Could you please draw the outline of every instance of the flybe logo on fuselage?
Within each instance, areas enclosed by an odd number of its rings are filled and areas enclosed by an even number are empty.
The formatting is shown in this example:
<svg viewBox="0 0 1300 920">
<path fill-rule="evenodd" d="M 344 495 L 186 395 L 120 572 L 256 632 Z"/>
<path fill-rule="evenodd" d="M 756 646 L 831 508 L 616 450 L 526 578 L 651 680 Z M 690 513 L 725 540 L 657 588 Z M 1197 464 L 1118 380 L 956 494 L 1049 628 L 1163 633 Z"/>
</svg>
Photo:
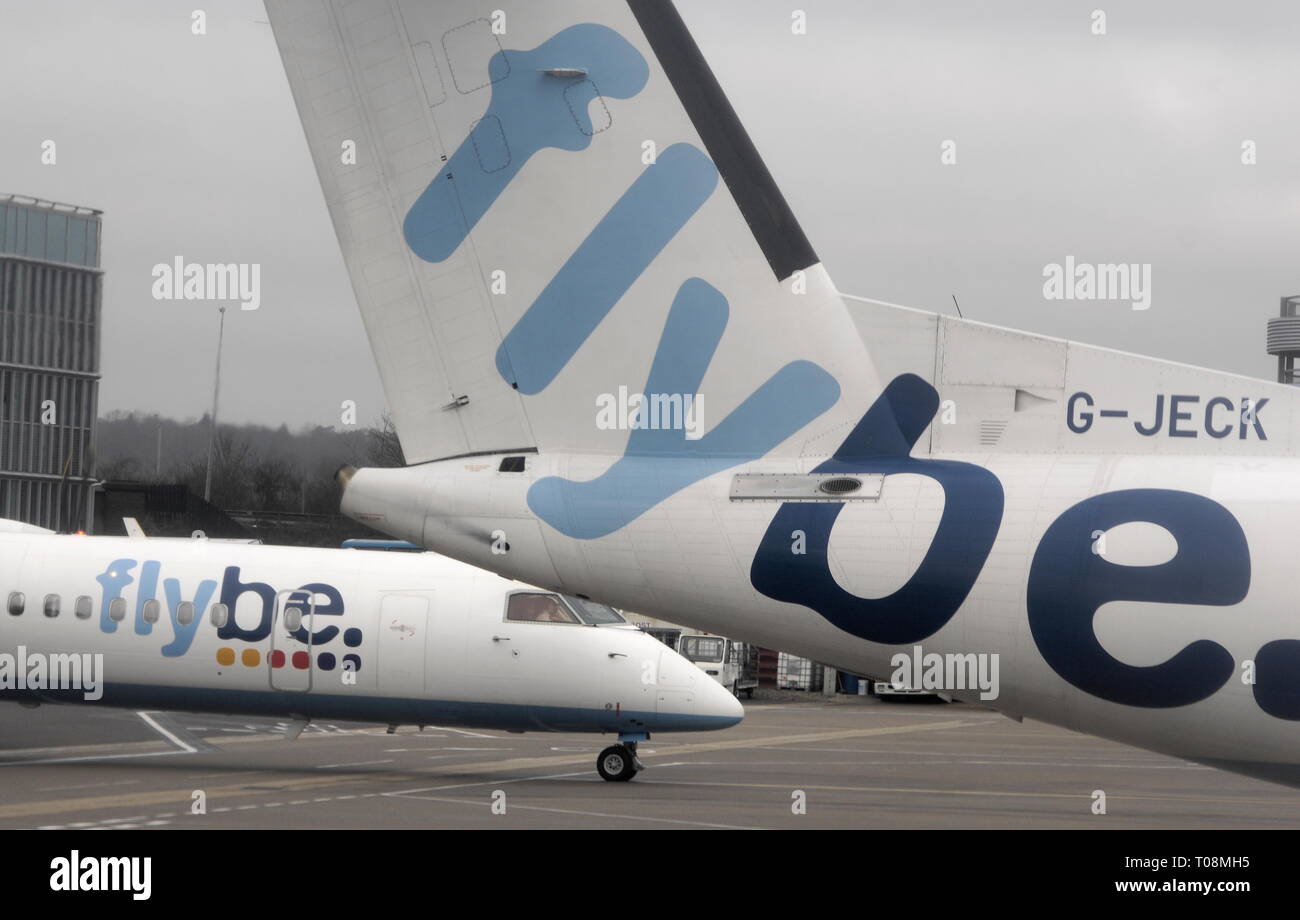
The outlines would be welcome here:
<svg viewBox="0 0 1300 920">
<path fill-rule="evenodd" d="M 149 601 L 158 601 L 157 615 L 164 611 L 171 628 L 170 640 L 160 647 L 163 657 L 180 657 L 189 650 L 211 603 L 223 604 L 228 612 L 224 623 L 216 629 L 217 637 L 225 641 L 260 642 L 270 636 L 280 592 L 272 585 L 254 580 L 244 581 L 240 566 L 226 566 L 219 580 L 203 579 L 190 591 L 185 591 L 177 578 L 163 578 L 161 561 L 121 558 L 113 560 L 95 580 L 101 585 L 98 613 L 100 631 L 114 633 L 124 626 L 140 636 L 151 636 L 163 618 L 159 615 L 149 616 Z M 312 582 L 294 588 L 283 604 L 317 616 L 336 617 L 345 614 L 344 598 L 337 588 L 324 582 Z M 300 642 L 315 647 L 331 643 L 341 632 L 337 625 L 329 624 L 309 630 L 306 622 L 291 634 Z M 251 606 L 259 611 L 255 622 L 246 614 L 244 624 L 238 618 L 239 601 L 250 594 L 254 602 Z M 359 644 L 360 630 L 348 629 L 344 639 L 351 647 Z M 123 590 L 135 584 L 133 604 L 129 603 Z M 192 605 L 183 616 L 184 604 Z"/>
</svg>

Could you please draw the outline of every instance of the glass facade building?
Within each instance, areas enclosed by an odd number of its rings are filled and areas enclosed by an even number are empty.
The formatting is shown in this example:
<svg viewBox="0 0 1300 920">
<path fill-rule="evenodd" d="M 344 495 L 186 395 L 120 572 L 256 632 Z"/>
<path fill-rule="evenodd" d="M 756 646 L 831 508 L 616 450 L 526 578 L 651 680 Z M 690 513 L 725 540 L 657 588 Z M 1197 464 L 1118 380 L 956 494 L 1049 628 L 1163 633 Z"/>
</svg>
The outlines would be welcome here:
<svg viewBox="0 0 1300 920">
<path fill-rule="evenodd" d="M 56 530 L 80 529 L 90 509 L 90 490 L 93 484 L 93 443 L 97 411 L 102 274 L 99 268 L 101 216 L 96 210 L 0 193 L 0 516 Z"/>
</svg>

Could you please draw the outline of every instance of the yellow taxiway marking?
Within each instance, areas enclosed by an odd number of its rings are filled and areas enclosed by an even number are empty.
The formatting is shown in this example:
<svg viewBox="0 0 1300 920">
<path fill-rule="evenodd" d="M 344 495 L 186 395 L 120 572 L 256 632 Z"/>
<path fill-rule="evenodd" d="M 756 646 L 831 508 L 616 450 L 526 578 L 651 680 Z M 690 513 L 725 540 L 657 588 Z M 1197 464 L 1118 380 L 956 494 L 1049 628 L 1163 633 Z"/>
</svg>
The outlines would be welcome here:
<svg viewBox="0 0 1300 920">
<path fill-rule="evenodd" d="M 389 783 L 417 782 L 430 776 L 490 771 L 495 773 L 591 762 L 592 754 L 585 753 L 578 755 L 548 756 L 439 765 L 414 771 L 407 769 L 390 773 L 353 773 L 320 775 L 302 779 L 275 780 L 275 789 L 253 787 L 271 785 L 266 781 L 222 785 L 203 784 L 209 802 L 234 795 L 265 796 L 297 789 L 317 788 L 362 780 Z M 187 788 L 97 796 L 73 797 L 0 805 L 0 819 L 154 805 L 191 803 L 194 786 Z M 658 758 L 703 752 L 752 747 L 756 745 L 779 745 L 958 728 L 976 723 L 951 720 L 920 724 L 834 731 L 794 735 L 668 745 L 658 747 L 654 754 L 646 754 L 645 758 Z"/>
<path fill-rule="evenodd" d="M 0 818 L 17 818 L 38 815 L 155 805 L 182 804 L 189 806 L 195 787 L 101 796 L 75 797 L 27 802 L 0 806 Z M 361 775 L 329 775 L 300 779 L 276 780 L 272 789 L 265 780 L 259 781 L 257 789 L 252 782 L 221 786 L 203 783 L 200 787 L 206 795 L 208 802 L 235 795 L 254 796 L 278 795 L 299 790 L 339 785 L 366 776 Z"/>
<path fill-rule="evenodd" d="M 509 805 L 509 811 L 520 810 L 579 816 L 615 819 L 621 822 L 632 822 L 637 821 L 717 829 L 752 830 L 761 828 L 745 826 L 651 816 L 629 815 L 530 805 L 521 805 L 513 801 Z M 432 796 L 409 795 L 402 797 L 446 804 L 465 805 L 481 809 L 484 804 L 482 800 L 470 800 Z"/>
<path fill-rule="evenodd" d="M 895 786 L 884 787 L 799 784 L 797 788 L 805 790 L 875 793 L 902 793 L 934 795 L 1041 798 L 1091 799 L 1091 792 L 1069 793 L 1004 791 L 987 789 L 941 789 L 921 787 Z M 1189 795 L 1149 795 L 1122 793 L 1107 793 L 1108 800 L 1180 801 L 1204 803 L 1244 804 L 1295 804 L 1287 799 L 1250 799 Z M 788 790 L 792 788 L 791 783 L 773 784 L 715 781 L 685 781 L 648 779 L 640 781 L 646 784 L 692 786 L 718 786 L 762 789 L 766 788 Z"/>
<path fill-rule="evenodd" d="M 212 811 L 212 803 L 234 797 L 281 797 L 298 792 L 364 781 L 390 786 L 477 773 L 493 773 L 497 779 L 480 781 L 517 781 L 501 777 L 501 773 L 590 763 L 592 752 L 445 764 L 396 771 L 348 772 L 269 781 L 264 778 L 223 785 L 202 784 Z M 707 752 L 798 745 L 856 738 L 868 738 L 975 727 L 984 724 L 979 721 L 947 720 L 878 727 L 657 745 L 653 753 L 643 752 L 642 759 L 653 760 L 686 756 Z M 182 805 L 186 812 L 195 786 L 185 788 L 64 798 L 0 805 L 0 819 L 158 805 Z M 943 789 L 930 787 L 800 784 L 804 790 L 873 794 L 1010 797 L 1032 799 L 1088 799 L 1091 793 L 1008 791 L 985 789 Z M 789 784 L 642 779 L 649 784 L 789 790 Z M 1244 799 L 1188 795 L 1137 795 L 1114 793 L 1111 798 L 1130 800 L 1247 803 Z M 453 788 L 444 786 L 400 789 L 378 795 L 415 797 L 416 793 Z M 252 742 L 253 738 L 220 738 L 223 743 Z M 1255 804 L 1276 804 L 1278 799 L 1251 799 Z M 156 749 L 157 741 L 138 745 Z M 543 778 L 524 776 L 519 781 Z M 280 740 L 275 736 L 262 736 L 267 740 Z M 104 751 L 108 746 L 93 746 Z"/>
<path fill-rule="evenodd" d="M 637 755 L 643 760 L 671 757 L 714 751 L 769 746 L 797 744 L 849 738 L 899 734 L 967 727 L 977 723 L 952 720 L 948 721 L 865 729 L 854 729 L 771 737 L 761 737 L 656 746 L 654 753 L 645 752 Z M 452 763 L 430 768 L 421 772 L 427 774 L 455 775 L 469 772 L 525 770 L 591 762 L 592 752 L 577 755 L 547 756 L 519 758 L 475 763 Z M 412 789 L 403 792 L 418 792 L 424 789 Z"/>
</svg>

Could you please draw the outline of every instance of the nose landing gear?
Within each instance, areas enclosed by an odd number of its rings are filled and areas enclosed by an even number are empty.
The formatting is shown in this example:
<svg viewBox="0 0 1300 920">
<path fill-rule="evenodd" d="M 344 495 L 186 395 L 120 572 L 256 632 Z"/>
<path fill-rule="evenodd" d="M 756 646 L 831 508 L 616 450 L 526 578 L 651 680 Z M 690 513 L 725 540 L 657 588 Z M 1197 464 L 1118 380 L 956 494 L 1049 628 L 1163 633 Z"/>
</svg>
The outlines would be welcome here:
<svg viewBox="0 0 1300 920">
<path fill-rule="evenodd" d="M 602 779 L 612 782 L 627 782 L 637 773 L 645 768 L 637 756 L 637 745 L 639 740 L 648 740 L 648 733 L 634 734 L 620 735 L 620 743 L 606 748 L 597 757 L 597 770 Z"/>
</svg>

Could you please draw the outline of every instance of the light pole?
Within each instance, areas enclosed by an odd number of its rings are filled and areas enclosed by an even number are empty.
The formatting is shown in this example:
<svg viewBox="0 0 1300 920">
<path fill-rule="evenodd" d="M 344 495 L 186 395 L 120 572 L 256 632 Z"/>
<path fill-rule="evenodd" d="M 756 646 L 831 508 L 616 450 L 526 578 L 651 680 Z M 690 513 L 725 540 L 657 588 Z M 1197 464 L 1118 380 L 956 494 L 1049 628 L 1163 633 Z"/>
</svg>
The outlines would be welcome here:
<svg viewBox="0 0 1300 920">
<path fill-rule="evenodd" d="M 218 308 L 220 316 L 218 342 L 214 380 L 214 388 L 208 456 L 204 492 L 204 502 L 210 502 L 211 498 L 212 466 L 216 442 L 218 405 L 222 346 L 224 330 L 224 315 L 227 309 L 223 305 Z"/>
</svg>

